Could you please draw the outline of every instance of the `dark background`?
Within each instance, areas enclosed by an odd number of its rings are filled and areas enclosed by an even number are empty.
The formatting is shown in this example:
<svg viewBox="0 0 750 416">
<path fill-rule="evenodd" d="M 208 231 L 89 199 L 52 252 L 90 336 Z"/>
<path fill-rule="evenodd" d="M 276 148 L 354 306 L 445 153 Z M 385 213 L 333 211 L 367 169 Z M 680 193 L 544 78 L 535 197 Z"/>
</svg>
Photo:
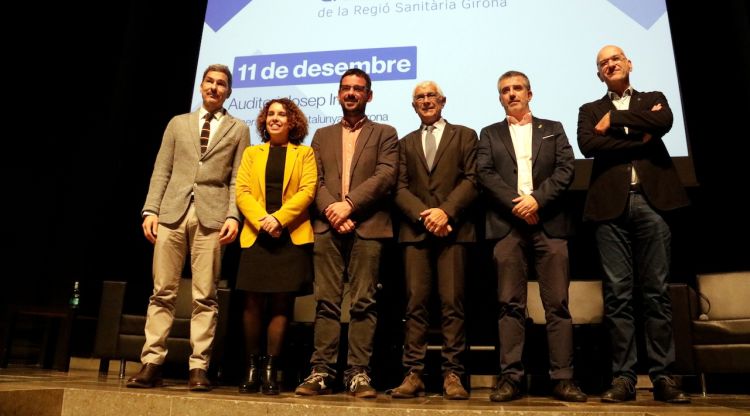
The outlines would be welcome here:
<svg viewBox="0 0 750 416">
<path fill-rule="evenodd" d="M 4 215 L 11 232 L 7 234 L 3 289 L 0 293 L 0 306 L 12 303 L 66 303 L 74 280 L 82 281 L 82 316 L 96 317 L 102 280 L 127 280 L 129 287 L 127 309 L 144 312 L 151 287 L 151 246 L 142 235 L 140 212 L 163 131 L 171 116 L 189 111 L 206 1 L 166 1 L 126 0 L 91 4 L 59 3 L 48 5 L 18 5 L 7 11 L 8 19 L 16 19 L 23 29 L 6 34 L 4 43 L 6 115 Z M 747 118 L 750 114 L 750 32 L 747 1 L 737 0 L 711 3 L 668 0 L 668 9 L 687 124 L 698 186 L 688 188 L 693 205 L 672 218 L 674 238 L 673 281 L 692 283 L 696 273 L 750 269 L 748 208 L 739 202 L 747 188 L 748 146 Z M 599 279 L 598 263 L 587 226 L 581 225 L 578 236 L 570 242 L 573 279 Z M 495 278 L 480 262 L 470 277 L 479 297 Z M 279 32 L 267 36 L 304 36 L 304 28 L 287 28 L 279 14 Z M 225 278 L 233 279 L 236 245 L 227 250 Z M 571 201 L 578 218 L 585 195 L 584 191 L 573 191 Z M 76 348 L 81 355 L 91 351 L 85 336 Z M 634 85 L 649 74 L 633 74 Z"/>
</svg>

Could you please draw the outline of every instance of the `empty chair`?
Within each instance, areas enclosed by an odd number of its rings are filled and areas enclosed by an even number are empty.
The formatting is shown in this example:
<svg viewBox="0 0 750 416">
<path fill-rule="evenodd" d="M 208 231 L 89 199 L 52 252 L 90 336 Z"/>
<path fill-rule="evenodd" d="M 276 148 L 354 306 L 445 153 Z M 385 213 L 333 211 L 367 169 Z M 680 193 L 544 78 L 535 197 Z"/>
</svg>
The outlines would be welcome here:
<svg viewBox="0 0 750 416">
<path fill-rule="evenodd" d="M 704 395 L 706 394 L 705 373 L 750 373 L 750 271 L 725 273 L 703 274 L 697 276 L 697 296 L 693 297 L 691 314 L 692 324 L 692 337 L 693 355 L 696 369 L 701 375 L 701 385 Z"/>
</svg>

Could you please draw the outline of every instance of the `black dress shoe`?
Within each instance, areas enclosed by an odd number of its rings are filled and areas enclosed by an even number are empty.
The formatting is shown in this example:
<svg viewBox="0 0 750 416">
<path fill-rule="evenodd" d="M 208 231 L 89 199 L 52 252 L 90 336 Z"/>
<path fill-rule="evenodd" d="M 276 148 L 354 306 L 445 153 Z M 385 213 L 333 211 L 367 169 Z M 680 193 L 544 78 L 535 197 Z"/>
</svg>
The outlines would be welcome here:
<svg viewBox="0 0 750 416">
<path fill-rule="evenodd" d="M 142 367 L 138 373 L 127 380 L 126 386 L 130 388 L 151 388 L 163 385 L 162 373 L 162 369 L 161 365 L 146 363 Z"/>
<path fill-rule="evenodd" d="M 691 399 L 679 388 L 674 380 L 670 377 L 659 377 L 653 384 L 653 395 L 655 400 L 671 403 L 690 403 Z"/>
<path fill-rule="evenodd" d="M 565 379 L 558 382 L 553 389 L 553 396 L 559 400 L 569 402 L 587 402 L 587 397 L 581 390 L 574 380 L 569 379 Z"/>
<path fill-rule="evenodd" d="M 635 400 L 636 396 L 635 386 L 633 382 L 627 378 L 623 377 L 616 377 L 613 381 L 610 389 L 605 392 L 602 396 L 601 401 L 609 403 L 616 403 Z"/>
<path fill-rule="evenodd" d="M 189 379 L 188 386 L 190 391 L 211 391 L 211 384 L 207 376 L 206 370 L 197 368 L 195 369 L 191 369 L 189 373 Z"/>
<path fill-rule="evenodd" d="M 490 396 L 490 400 L 494 402 L 505 402 L 513 400 L 520 397 L 521 393 L 518 384 L 508 377 L 506 376 L 501 376 L 496 385 L 492 390 Z"/>
</svg>

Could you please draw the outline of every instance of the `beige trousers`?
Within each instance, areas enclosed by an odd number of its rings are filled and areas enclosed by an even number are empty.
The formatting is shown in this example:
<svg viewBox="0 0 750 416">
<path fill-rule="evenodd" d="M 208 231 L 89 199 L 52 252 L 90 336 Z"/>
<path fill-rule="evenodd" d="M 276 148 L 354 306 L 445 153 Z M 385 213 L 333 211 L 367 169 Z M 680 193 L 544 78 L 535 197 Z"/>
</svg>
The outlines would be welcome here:
<svg viewBox="0 0 750 416">
<path fill-rule="evenodd" d="M 218 309 L 216 286 L 220 273 L 222 251 L 219 242 L 219 231 L 201 226 L 198 221 L 193 204 L 191 204 L 184 218 L 178 224 L 167 226 L 160 224 L 154 249 L 153 264 L 153 276 L 154 286 L 153 293 L 149 300 L 145 330 L 146 339 L 141 356 L 141 363 L 163 364 L 167 354 L 166 341 L 174 319 L 175 301 L 185 259 L 188 252 L 191 256 L 192 284 L 192 311 L 190 333 L 192 352 L 189 361 L 189 369 L 199 368 L 207 370 L 215 332 Z"/>
</svg>

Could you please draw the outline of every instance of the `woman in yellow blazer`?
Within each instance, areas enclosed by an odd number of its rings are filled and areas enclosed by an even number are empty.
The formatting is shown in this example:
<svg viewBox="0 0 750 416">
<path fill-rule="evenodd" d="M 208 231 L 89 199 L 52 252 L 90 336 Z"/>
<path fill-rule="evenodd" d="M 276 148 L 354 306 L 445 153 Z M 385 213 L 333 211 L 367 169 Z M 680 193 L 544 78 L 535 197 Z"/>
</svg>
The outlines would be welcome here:
<svg viewBox="0 0 750 416">
<path fill-rule="evenodd" d="M 301 144 L 308 131 L 307 119 L 298 107 L 288 98 L 278 98 L 266 103 L 257 118 L 257 128 L 264 143 L 247 148 L 244 152 L 236 181 L 236 202 L 245 219 L 239 240 L 242 248 L 235 288 L 246 293 L 243 323 L 248 361 L 247 377 L 241 382 L 239 389 L 242 393 L 260 392 L 273 395 L 278 394 L 280 389 L 276 379 L 277 367 L 288 322 L 293 312 L 295 296 L 309 289 L 312 279 L 312 255 L 313 231 L 307 209 L 314 199 L 317 177 L 317 168 L 312 148 Z M 265 362 L 260 366 L 261 341 L 266 338 Z M 269 318 L 266 323 L 263 318 L 266 314 Z"/>
</svg>

